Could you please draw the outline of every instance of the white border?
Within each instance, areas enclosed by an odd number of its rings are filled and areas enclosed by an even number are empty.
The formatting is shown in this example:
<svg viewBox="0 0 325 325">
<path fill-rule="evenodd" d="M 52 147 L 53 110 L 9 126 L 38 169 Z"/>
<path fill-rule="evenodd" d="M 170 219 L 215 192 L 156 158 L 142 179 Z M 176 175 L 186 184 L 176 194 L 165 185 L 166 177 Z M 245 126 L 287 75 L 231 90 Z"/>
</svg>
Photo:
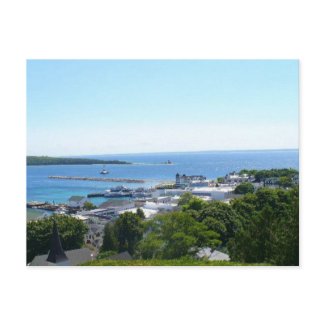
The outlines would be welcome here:
<svg viewBox="0 0 325 325">
<path fill-rule="evenodd" d="M 1 319 L 4 324 L 25 323 L 42 324 L 67 323 L 90 324 L 102 322 L 114 324 L 193 324 L 225 321 L 232 324 L 322 324 L 325 320 L 323 311 L 324 271 L 323 245 L 324 211 L 318 206 L 323 200 L 322 184 L 324 169 L 323 141 L 324 119 L 324 49 L 322 45 L 324 25 L 322 1 L 304 1 L 205 1 L 142 1 L 32 1 L 4 1 L 0 6 L 1 60 L 0 65 L 2 162 L 0 171 L 3 203 L 1 241 L 2 254 Z M 37 58 L 144 58 L 277 59 L 300 59 L 301 74 L 301 264 L 301 268 L 105 268 L 33 269 L 25 267 L 25 155 L 26 149 L 25 60 Z"/>
</svg>

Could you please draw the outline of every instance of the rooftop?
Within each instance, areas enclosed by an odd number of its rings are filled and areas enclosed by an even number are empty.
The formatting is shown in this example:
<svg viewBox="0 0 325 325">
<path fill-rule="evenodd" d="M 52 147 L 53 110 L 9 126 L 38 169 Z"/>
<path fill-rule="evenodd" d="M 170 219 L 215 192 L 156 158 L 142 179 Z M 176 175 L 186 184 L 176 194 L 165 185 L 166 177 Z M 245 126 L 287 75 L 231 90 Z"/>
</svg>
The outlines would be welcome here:
<svg viewBox="0 0 325 325">
<path fill-rule="evenodd" d="M 144 213 L 146 219 L 148 219 L 152 217 L 156 214 L 157 214 L 157 210 L 153 209 L 141 208 L 141 209 Z M 134 208 L 125 210 L 119 212 L 119 214 L 123 214 L 125 212 L 130 212 L 135 213 L 137 212 L 137 208 Z"/>
<path fill-rule="evenodd" d="M 68 259 L 70 267 L 71 266 L 75 266 L 86 262 L 94 259 L 94 255 L 92 251 L 90 249 L 86 248 L 80 248 L 82 249 L 77 249 L 73 250 L 65 251 L 65 253 Z M 30 266 L 43 266 L 56 265 L 54 264 L 49 264 L 47 261 L 48 254 L 43 254 L 45 255 L 37 255 L 29 265 Z"/>
<path fill-rule="evenodd" d="M 103 203 L 98 207 L 101 209 L 105 209 L 109 208 L 120 207 L 129 206 L 130 204 L 134 204 L 134 202 L 133 201 L 125 200 L 109 200 Z"/>
<path fill-rule="evenodd" d="M 86 197 L 83 196 L 71 196 L 68 201 L 80 202 L 80 201 Z"/>
</svg>

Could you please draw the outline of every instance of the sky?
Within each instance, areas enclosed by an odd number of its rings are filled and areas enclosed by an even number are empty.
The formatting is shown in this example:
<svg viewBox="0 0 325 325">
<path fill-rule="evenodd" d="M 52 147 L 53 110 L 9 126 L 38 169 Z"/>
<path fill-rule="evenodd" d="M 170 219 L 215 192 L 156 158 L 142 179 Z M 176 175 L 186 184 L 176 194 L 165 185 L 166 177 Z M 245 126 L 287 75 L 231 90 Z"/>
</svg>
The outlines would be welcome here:
<svg viewBox="0 0 325 325">
<path fill-rule="evenodd" d="M 226 150 L 286 149 L 297 149 L 299 144 L 298 126 L 299 128 L 299 95 L 298 91 L 299 65 L 298 60 L 27 60 L 27 154 L 57 156 L 132 153 Z"/>
</svg>

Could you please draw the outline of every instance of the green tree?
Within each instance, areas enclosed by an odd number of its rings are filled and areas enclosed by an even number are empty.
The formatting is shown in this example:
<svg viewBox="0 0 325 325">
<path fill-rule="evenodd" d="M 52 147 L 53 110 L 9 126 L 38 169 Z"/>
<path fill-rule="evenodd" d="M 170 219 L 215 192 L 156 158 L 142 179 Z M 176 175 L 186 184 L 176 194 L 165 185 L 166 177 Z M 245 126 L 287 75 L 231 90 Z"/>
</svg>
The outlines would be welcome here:
<svg viewBox="0 0 325 325">
<path fill-rule="evenodd" d="M 162 255 L 163 250 L 164 242 L 159 236 L 159 234 L 152 232 L 151 232 L 146 235 L 144 239 L 140 241 L 137 247 L 137 256 L 144 259 L 154 259 Z"/>
<path fill-rule="evenodd" d="M 130 212 L 122 213 L 115 223 L 114 226 L 118 243 L 118 250 L 121 252 L 126 250 L 131 254 L 133 254 L 137 243 L 142 237 L 143 233 L 143 226 L 141 218 L 137 214 Z"/>
<path fill-rule="evenodd" d="M 200 198 L 194 196 L 190 198 L 187 203 L 182 206 L 182 210 L 185 211 L 192 210 L 199 211 L 203 209 L 207 204 L 208 203 Z"/>
<path fill-rule="evenodd" d="M 225 181 L 224 177 L 218 177 L 217 179 L 217 183 L 224 183 Z"/>
<path fill-rule="evenodd" d="M 260 189 L 254 194 L 247 196 L 248 202 L 245 206 L 246 196 L 231 206 L 239 213 L 243 211 L 248 214 L 244 217 L 245 221 L 240 231 L 236 232 L 234 237 L 229 240 L 228 249 L 232 260 L 258 263 L 262 262 L 271 263 L 278 265 L 299 265 L 299 192 L 297 187 L 287 191 L 280 189 Z M 254 208 L 248 216 L 252 204 Z M 255 196 L 254 200 L 251 196 Z"/>
<path fill-rule="evenodd" d="M 101 248 L 101 252 L 106 251 L 117 251 L 118 249 L 118 243 L 116 229 L 113 223 L 109 222 L 105 224 L 104 232 L 103 243 Z"/>
<path fill-rule="evenodd" d="M 215 248 L 220 244 L 219 235 L 215 232 L 210 230 L 203 224 L 197 221 L 187 212 L 173 212 L 160 215 L 149 221 L 146 225 L 146 234 L 137 247 L 138 255 L 143 258 L 157 258 L 170 259 L 193 255 L 202 247 L 210 247 Z"/>
<path fill-rule="evenodd" d="M 86 201 L 84 204 L 83 208 L 88 211 L 91 210 L 98 208 L 95 206 L 97 205 L 95 205 L 91 202 L 90 201 Z"/>
<path fill-rule="evenodd" d="M 27 223 L 27 263 L 31 262 L 35 256 L 45 254 L 47 254 L 50 248 L 50 244 L 52 235 L 53 219 L 55 219 L 57 224 L 58 229 L 63 249 L 66 250 L 77 249 L 83 246 L 84 242 L 84 237 L 88 228 L 83 222 L 73 217 L 65 215 L 54 215 L 49 218 L 45 218 L 35 221 L 31 221 Z"/>
<path fill-rule="evenodd" d="M 190 192 L 184 192 L 186 193 L 182 194 L 178 202 L 178 206 L 182 206 L 188 204 L 191 199 L 193 198 L 193 194 Z"/>
<path fill-rule="evenodd" d="M 235 232 L 241 227 L 242 219 L 232 208 L 232 207 L 225 203 L 218 201 L 211 201 L 204 206 L 198 213 L 197 220 L 201 222 L 206 225 L 209 229 L 215 231 L 219 233 L 223 244 L 226 244 L 230 238 L 234 236 Z"/>
<path fill-rule="evenodd" d="M 254 193 L 254 188 L 253 184 L 252 184 L 248 182 L 244 182 L 236 186 L 235 190 L 235 194 L 241 194 Z"/>
<path fill-rule="evenodd" d="M 286 188 L 291 187 L 293 186 L 293 182 L 291 178 L 287 176 L 283 176 L 279 178 L 278 186 L 279 185 L 281 187 Z"/>
<path fill-rule="evenodd" d="M 143 210 L 144 209 L 138 208 L 137 207 L 136 213 L 143 221 L 145 218 L 145 214 Z"/>
</svg>

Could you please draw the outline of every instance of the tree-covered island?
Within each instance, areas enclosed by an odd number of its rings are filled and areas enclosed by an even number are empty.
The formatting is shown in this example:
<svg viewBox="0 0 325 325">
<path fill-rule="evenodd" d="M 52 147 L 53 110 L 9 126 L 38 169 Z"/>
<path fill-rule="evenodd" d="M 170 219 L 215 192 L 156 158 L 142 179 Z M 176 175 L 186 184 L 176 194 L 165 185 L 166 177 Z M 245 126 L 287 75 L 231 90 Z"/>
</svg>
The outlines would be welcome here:
<svg viewBox="0 0 325 325">
<path fill-rule="evenodd" d="M 79 158 L 65 158 L 42 156 L 27 156 L 27 166 L 49 165 L 81 165 L 102 164 L 132 164 L 129 162 L 117 160 L 101 160 L 97 159 Z"/>
</svg>

